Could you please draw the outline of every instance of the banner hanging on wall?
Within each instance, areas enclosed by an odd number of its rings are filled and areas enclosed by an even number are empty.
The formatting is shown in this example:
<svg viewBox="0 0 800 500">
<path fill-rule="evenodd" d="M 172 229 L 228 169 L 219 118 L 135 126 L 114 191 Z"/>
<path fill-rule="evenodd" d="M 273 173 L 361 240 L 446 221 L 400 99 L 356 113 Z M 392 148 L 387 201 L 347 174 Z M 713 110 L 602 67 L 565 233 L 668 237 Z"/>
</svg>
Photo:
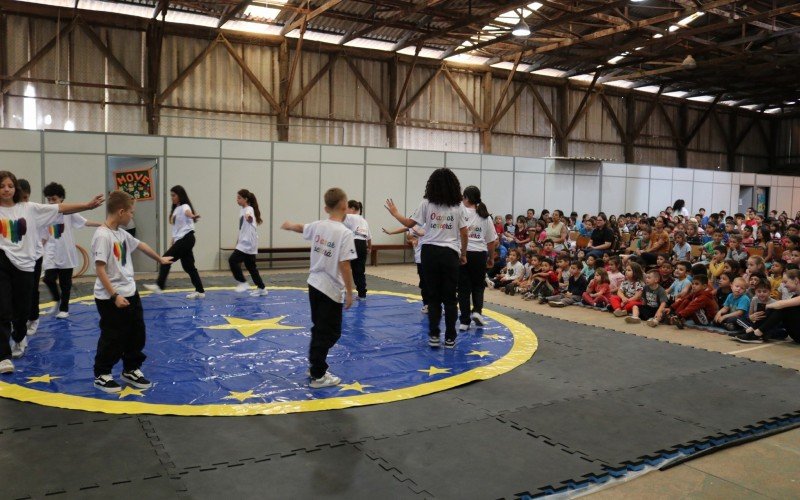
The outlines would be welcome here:
<svg viewBox="0 0 800 500">
<path fill-rule="evenodd" d="M 152 168 L 117 171 L 114 172 L 115 184 L 117 189 L 129 194 L 137 200 L 149 200 L 153 199 Z"/>
</svg>

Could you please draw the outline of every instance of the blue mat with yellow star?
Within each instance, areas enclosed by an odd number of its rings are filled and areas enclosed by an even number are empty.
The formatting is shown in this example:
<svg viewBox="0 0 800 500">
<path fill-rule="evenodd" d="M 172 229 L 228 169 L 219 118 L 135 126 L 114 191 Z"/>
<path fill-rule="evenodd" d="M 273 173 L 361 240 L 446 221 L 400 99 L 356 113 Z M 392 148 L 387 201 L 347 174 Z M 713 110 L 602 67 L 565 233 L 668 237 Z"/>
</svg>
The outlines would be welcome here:
<svg viewBox="0 0 800 500">
<path fill-rule="evenodd" d="M 92 297 L 73 299 L 68 320 L 42 317 L 37 335 L 31 337 L 24 357 L 15 361 L 17 371 L 0 379 L 0 396 L 55 407 L 124 414 L 217 415 L 252 415 L 324 410 L 389 402 L 416 397 L 505 373 L 531 358 L 538 342 L 530 328 L 503 314 L 485 310 L 488 325 L 460 334 L 455 349 L 433 349 L 427 346 L 427 316 L 420 313 L 421 302 L 418 296 L 392 292 L 371 292 L 367 301 L 357 302 L 344 313 L 342 338 L 328 355 L 329 370 L 343 379 L 340 386 L 314 390 L 308 389 L 307 356 L 311 324 L 307 289 L 291 287 L 270 287 L 267 297 L 250 297 L 226 288 L 209 288 L 204 300 L 185 299 L 186 290 L 174 290 L 158 295 L 142 294 L 147 330 L 146 361 L 142 369 L 155 384 L 145 391 L 126 386 L 120 394 L 106 394 L 94 388 L 92 368 L 98 334 L 98 316 Z"/>
</svg>

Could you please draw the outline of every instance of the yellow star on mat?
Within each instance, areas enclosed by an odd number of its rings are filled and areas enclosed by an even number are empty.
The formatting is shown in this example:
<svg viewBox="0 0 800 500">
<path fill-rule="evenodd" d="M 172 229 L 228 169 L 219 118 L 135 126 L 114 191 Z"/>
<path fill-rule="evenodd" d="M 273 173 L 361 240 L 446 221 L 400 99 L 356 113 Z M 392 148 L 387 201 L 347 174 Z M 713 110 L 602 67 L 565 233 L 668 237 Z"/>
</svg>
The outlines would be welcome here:
<svg viewBox="0 0 800 500">
<path fill-rule="evenodd" d="M 500 340 L 505 338 L 506 337 L 496 334 L 485 334 L 481 337 L 484 338 L 494 340 Z"/>
<path fill-rule="evenodd" d="M 263 330 L 283 330 L 300 329 L 303 327 L 283 325 L 279 324 L 286 316 L 283 316 L 260 320 L 250 320 L 243 318 L 229 317 L 225 317 L 228 324 L 204 327 L 205 329 L 220 330 L 237 330 L 243 337 L 249 337 Z"/>
<path fill-rule="evenodd" d="M 481 358 L 485 357 L 490 355 L 490 351 L 481 351 L 473 350 L 466 355 L 471 356 L 478 356 Z"/>
<path fill-rule="evenodd" d="M 63 377 L 55 376 L 51 376 L 48 374 L 40 376 L 32 377 L 27 377 L 28 381 L 26 382 L 27 384 L 40 383 L 50 383 L 54 380 Z"/>
<path fill-rule="evenodd" d="M 368 385 L 363 385 L 357 381 L 351 384 L 341 384 L 340 387 L 339 392 L 350 390 L 353 391 L 357 391 L 361 393 L 365 393 L 364 389 L 374 386 Z"/>
<path fill-rule="evenodd" d="M 430 376 L 432 376 L 438 374 L 449 374 L 451 369 L 449 368 L 440 368 L 432 366 L 430 366 L 429 369 L 423 370 L 416 370 L 419 372 L 426 373 Z"/>
<path fill-rule="evenodd" d="M 234 399 L 243 402 L 248 399 L 258 397 L 254 394 L 253 390 L 243 392 L 229 391 L 230 393 L 229 395 L 221 399 Z"/>
<path fill-rule="evenodd" d="M 119 398 L 121 399 L 130 395 L 142 397 L 144 396 L 143 389 L 135 389 L 129 386 L 125 386 L 123 390 L 118 394 Z"/>
</svg>

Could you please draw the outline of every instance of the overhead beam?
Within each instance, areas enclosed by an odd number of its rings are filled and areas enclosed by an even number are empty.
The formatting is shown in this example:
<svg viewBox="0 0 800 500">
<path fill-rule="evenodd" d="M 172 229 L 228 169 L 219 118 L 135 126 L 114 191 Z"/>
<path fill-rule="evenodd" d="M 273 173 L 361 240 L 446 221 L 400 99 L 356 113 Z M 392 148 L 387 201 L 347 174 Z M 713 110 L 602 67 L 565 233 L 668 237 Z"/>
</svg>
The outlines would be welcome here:
<svg viewBox="0 0 800 500">
<path fill-rule="evenodd" d="M 59 39 L 67 35 L 72 32 L 76 25 L 75 19 L 65 26 L 38 51 L 31 57 L 32 58 L 9 77 L 4 79 L 5 80 L 0 88 L 0 94 L 6 94 L 15 80 L 19 77 L 37 65 L 55 46 Z"/>
<path fill-rule="evenodd" d="M 229 9 L 221 16 L 216 28 L 221 28 L 224 24 L 233 19 L 246 10 L 248 6 L 252 3 L 252 0 L 242 0 L 235 6 Z"/>
<path fill-rule="evenodd" d="M 339 4 L 343 0 L 328 0 L 323 4 L 312 11 L 286 25 L 281 31 L 281 35 L 285 35 L 298 28 L 303 22 L 307 23 L 313 19 Z"/>
</svg>

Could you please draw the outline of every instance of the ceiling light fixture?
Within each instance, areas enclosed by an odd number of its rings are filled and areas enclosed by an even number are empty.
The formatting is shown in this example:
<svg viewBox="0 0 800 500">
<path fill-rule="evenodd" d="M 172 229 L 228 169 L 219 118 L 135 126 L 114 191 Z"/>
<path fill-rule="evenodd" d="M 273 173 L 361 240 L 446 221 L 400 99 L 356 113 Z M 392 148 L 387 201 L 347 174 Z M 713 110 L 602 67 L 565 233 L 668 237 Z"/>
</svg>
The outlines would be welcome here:
<svg viewBox="0 0 800 500">
<path fill-rule="evenodd" d="M 697 63 L 696 61 L 691 54 L 688 54 L 682 62 L 681 65 L 686 68 L 691 69 L 693 69 L 697 67 Z"/>
<path fill-rule="evenodd" d="M 520 15 L 520 19 L 518 24 L 514 26 L 511 32 L 513 36 L 518 37 L 526 37 L 530 36 L 531 32 L 530 28 L 525 22 L 521 13 Z"/>
</svg>

